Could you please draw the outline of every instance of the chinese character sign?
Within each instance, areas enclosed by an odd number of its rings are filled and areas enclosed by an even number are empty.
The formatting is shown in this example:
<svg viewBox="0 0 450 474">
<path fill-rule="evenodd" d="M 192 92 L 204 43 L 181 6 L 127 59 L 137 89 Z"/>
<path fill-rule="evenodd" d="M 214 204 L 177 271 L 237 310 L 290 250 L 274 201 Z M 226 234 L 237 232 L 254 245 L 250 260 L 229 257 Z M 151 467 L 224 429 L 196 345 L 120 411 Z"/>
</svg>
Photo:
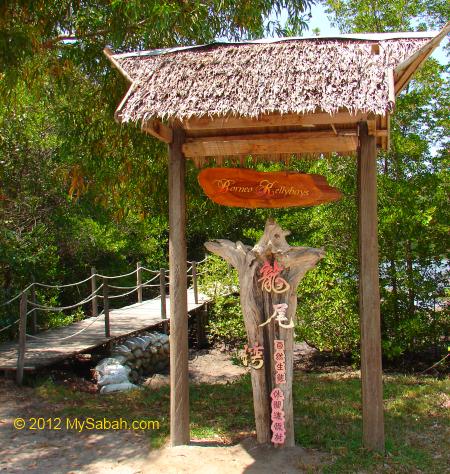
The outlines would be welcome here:
<svg viewBox="0 0 450 474">
<path fill-rule="evenodd" d="M 289 306 L 285 303 L 280 304 L 274 304 L 273 306 L 274 312 L 264 323 L 260 324 L 261 327 L 267 325 L 271 320 L 275 319 L 278 323 L 280 327 L 284 328 L 289 329 L 294 327 L 294 323 L 292 317 L 289 323 L 285 322 L 289 320 L 286 316 L 286 312 Z"/>
<path fill-rule="evenodd" d="M 261 369 L 264 363 L 263 356 L 263 346 L 256 344 L 254 344 L 252 348 L 249 348 L 248 345 L 244 345 L 244 349 L 241 354 L 242 363 L 245 367 L 249 366 L 255 369 Z"/>
<path fill-rule="evenodd" d="M 286 384 L 286 375 L 285 352 L 285 342 L 282 340 L 274 340 L 274 349 L 275 371 L 275 384 L 277 385 Z"/>
<path fill-rule="evenodd" d="M 271 293 L 272 291 L 279 294 L 284 293 L 289 290 L 290 286 L 288 282 L 279 275 L 283 271 L 283 267 L 278 265 L 278 264 L 275 260 L 272 267 L 269 262 L 265 261 L 259 272 L 261 276 L 257 282 L 262 282 L 261 285 L 262 290 Z"/>
<path fill-rule="evenodd" d="M 285 440 L 286 435 L 285 422 L 285 415 L 283 407 L 284 395 L 282 391 L 278 387 L 271 391 L 271 417 L 272 443 L 277 444 L 283 444 Z"/>
</svg>

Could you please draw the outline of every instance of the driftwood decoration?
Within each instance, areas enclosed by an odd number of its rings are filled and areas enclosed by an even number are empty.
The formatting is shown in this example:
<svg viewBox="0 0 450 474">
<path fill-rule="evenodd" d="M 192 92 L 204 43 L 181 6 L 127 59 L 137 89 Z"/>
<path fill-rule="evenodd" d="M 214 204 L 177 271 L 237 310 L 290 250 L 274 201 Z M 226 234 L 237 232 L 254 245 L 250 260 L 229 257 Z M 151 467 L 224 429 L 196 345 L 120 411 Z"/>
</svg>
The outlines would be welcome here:
<svg viewBox="0 0 450 474">
<path fill-rule="evenodd" d="M 296 320 L 297 288 L 300 281 L 308 270 L 313 268 L 324 255 L 324 250 L 304 247 L 291 247 L 285 239 L 290 232 L 284 230 L 270 218 L 266 224 L 263 236 L 253 248 L 242 243 L 221 239 L 208 242 L 204 245 L 209 251 L 223 258 L 237 269 L 239 277 L 241 303 L 249 345 L 253 347 L 263 346 L 264 365 L 259 370 L 252 368 L 251 373 L 257 440 L 261 443 L 272 443 L 289 447 L 294 445 L 293 407 L 292 400 L 294 324 Z"/>
</svg>

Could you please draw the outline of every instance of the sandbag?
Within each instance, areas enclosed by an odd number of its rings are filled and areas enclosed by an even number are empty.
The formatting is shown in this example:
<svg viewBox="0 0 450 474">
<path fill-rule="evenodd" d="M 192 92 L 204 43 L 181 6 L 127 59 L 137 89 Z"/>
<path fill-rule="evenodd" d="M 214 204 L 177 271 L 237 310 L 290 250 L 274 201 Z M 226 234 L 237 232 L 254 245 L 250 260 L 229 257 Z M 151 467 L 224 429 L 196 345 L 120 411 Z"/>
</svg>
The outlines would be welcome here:
<svg viewBox="0 0 450 474">
<path fill-rule="evenodd" d="M 118 359 L 114 358 L 105 358 L 100 361 L 95 368 L 96 371 L 101 375 L 103 375 L 109 371 L 114 367 L 116 368 L 121 366 L 122 365 L 120 361 Z"/>
<path fill-rule="evenodd" d="M 139 388 L 139 387 L 129 382 L 124 382 L 126 383 L 122 383 L 107 385 L 103 386 L 100 391 L 101 394 L 105 394 L 114 392 L 132 390 L 130 389 L 135 389 Z"/>
</svg>

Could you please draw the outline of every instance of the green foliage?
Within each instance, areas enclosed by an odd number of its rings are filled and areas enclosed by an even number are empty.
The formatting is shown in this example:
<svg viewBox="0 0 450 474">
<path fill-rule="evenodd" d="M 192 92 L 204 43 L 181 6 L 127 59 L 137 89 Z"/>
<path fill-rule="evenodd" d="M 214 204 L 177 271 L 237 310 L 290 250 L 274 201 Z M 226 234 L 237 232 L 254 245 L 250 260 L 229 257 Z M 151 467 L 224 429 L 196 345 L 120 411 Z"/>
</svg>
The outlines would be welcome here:
<svg viewBox="0 0 450 474">
<path fill-rule="evenodd" d="M 67 283 L 86 278 L 92 265 L 102 273 L 125 273 L 139 260 L 151 268 L 167 267 L 168 224 L 167 219 L 167 170 L 166 147 L 145 135 L 135 126 L 118 126 L 114 121 L 114 111 L 127 89 L 127 84 L 106 59 L 102 51 L 107 44 L 118 52 L 211 42 L 218 38 L 241 39 L 282 32 L 283 27 L 278 20 L 267 22 L 267 16 L 280 17 L 282 8 L 287 8 L 295 30 L 304 27 L 302 19 L 311 1 L 269 0 L 236 2 L 164 1 L 121 0 L 112 2 L 30 1 L 0 3 L 0 302 L 16 294 L 34 278 L 49 283 Z M 190 219 L 188 242 L 192 258 L 200 253 L 202 244 L 212 230 Z M 89 292 L 83 287 L 84 295 L 68 290 L 57 294 L 59 304 L 72 303 Z M 0 309 L 0 327 L 16 319 L 17 307 L 6 310 Z M 192 170 L 188 179 L 194 196 L 201 196 Z M 211 219 L 215 234 L 220 235 L 223 225 Z M 50 316 L 42 314 L 39 322 L 46 326 Z M 192 206 L 190 212 L 198 213 L 199 208 Z"/>
<path fill-rule="evenodd" d="M 206 272 L 199 278 L 199 288 L 201 292 L 211 297 L 213 302 L 209 310 L 208 335 L 211 342 L 215 343 L 220 342 L 225 344 L 234 346 L 243 342 L 246 340 L 246 336 L 242 313 L 240 307 L 239 298 L 235 293 L 238 288 L 238 283 L 237 272 L 227 264 L 224 260 L 212 254 L 200 268 L 201 273 Z"/>
</svg>

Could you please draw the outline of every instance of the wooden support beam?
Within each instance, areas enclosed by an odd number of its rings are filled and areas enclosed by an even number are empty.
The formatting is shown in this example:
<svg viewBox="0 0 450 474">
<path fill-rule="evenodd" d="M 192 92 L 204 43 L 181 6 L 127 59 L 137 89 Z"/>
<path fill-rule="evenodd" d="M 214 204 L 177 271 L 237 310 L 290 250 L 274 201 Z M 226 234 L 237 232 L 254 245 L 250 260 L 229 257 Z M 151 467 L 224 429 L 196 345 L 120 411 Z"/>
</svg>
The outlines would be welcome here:
<svg viewBox="0 0 450 474">
<path fill-rule="evenodd" d="M 173 139 L 173 130 L 168 126 L 157 120 L 150 120 L 142 123 L 142 130 L 147 133 L 153 136 L 159 140 L 165 143 L 170 144 Z"/>
<path fill-rule="evenodd" d="M 347 110 L 332 115 L 325 112 L 320 112 L 308 114 L 295 114 L 291 113 L 285 114 L 272 114 L 262 115 L 257 118 L 241 117 L 232 116 L 226 117 L 194 117 L 187 119 L 183 122 L 183 128 L 188 131 L 201 130 L 208 130 L 228 128 L 230 129 L 237 128 L 254 128 L 284 126 L 306 126 L 304 127 L 318 125 L 352 123 L 356 123 L 367 118 L 367 114 L 363 113 L 350 114 Z"/>
<path fill-rule="evenodd" d="M 20 387 L 23 383 L 23 375 L 25 362 L 26 342 L 27 311 L 27 291 L 25 290 L 22 294 L 20 300 L 19 332 L 18 351 L 18 355 L 16 375 L 16 382 Z"/>
<path fill-rule="evenodd" d="M 189 391 L 188 368 L 188 323 L 187 300 L 187 256 L 185 230 L 186 224 L 185 170 L 186 162 L 182 152 L 182 147 L 184 140 L 184 131 L 179 127 L 173 127 L 173 140 L 169 147 L 169 269 L 170 299 L 170 385 L 171 389 L 170 408 L 170 428 L 171 446 L 189 444 Z"/>
<path fill-rule="evenodd" d="M 105 335 L 106 339 L 111 337 L 110 330 L 110 319 L 109 298 L 109 287 L 108 283 L 106 279 L 104 279 L 103 286 L 103 299 L 104 307 L 103 305 L 104 317 L 105 331 Z"/>
<path fill-rule="evenodd" d="M 95 293 L 97 289 L 96 278 L 96 269 L 95 267 L 91 267 L 91 293 L 93 294 Z M 92 301 L 92 317 L 97 317 L 98 315 L 98 299 L 96 295 L 94 295 Z"/>
<path fill-rule="evenodd" d="M 143 299 L 142 290 L 142 277 L 141 262 L 137 262 L 136 269 L 136 275 L 137 293 L 137 297 L 138 303 L 142 303 Z"/>
<path fill-rule="evenodd" d="M 366 122 L 361 122 L 359 129 L 358 176 L 359 245 L 360 274 L 359 279 L 359 301 L 361 340 L 361 364 L 363 427 L 363 443 L 366 448 L 379 451 L 384 451 L 384 425 L 382 379 L 379 278 L 377 224 L 377 178 L 376 155 L 376 138 L 368 135 L 368 127 Z"/>
<path fill-rule="evenodd" d="M 238 135 L 192 138 L 188 139 L 183 146 L 183 152 L 186 157 L 191 158 L 202 156 L 211 156 L 264 154 L 283 153 L 307 153 L 346 152 L 357 151 L 357 135 L 356 130 L 337 131 L 337 135 L 331 130 L 329 131 L 277 133 L 267 133 L 243 135 Z"/>
<path fill-rule="evenodd" d="M 166 273 L 165 269 L 161 268 L 160 271 L 159 278 L 160 282 L 160 286 L 161 308 L 161 318 L 163 319 L 167 319 L 166 302 Z"/>
<path fill-rule="evenodd" d="M 398 65 L 394 70 L 395 92 L 396 96 L 404 89 L 418 69 L 421 67 L 426 60 L 438 46 L 442 40 L 450 31 L 450 22 L 447 22 L 440 32 L 420 49 L 405 61 Z"/>
</svg>

